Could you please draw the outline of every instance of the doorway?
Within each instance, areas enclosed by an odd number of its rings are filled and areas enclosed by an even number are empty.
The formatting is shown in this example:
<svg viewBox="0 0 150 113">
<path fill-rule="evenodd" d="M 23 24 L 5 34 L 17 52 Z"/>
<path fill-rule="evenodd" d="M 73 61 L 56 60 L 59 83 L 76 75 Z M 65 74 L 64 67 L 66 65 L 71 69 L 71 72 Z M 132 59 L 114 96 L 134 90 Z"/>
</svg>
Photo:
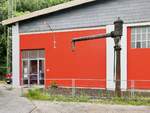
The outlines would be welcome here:
<svg viewBox="0 0 150 113">
<path fill-rule="evenodd" d="M 45 58 L 42 57 L 45 55 L 41 55 L 41 51 L 43 54 L 44 52 L 40 50 L 32 50 L 30 51 L 23 51 L 22 54 L 22 79 L 23 77 L 22 82 L 22 84 L 25 85 L 34 85 L 32 84 L 40 85 L 44 85 L 45 69 Z M 31 54 L 31 52 L 33 53 L 35 54 Z"/>
</svg>

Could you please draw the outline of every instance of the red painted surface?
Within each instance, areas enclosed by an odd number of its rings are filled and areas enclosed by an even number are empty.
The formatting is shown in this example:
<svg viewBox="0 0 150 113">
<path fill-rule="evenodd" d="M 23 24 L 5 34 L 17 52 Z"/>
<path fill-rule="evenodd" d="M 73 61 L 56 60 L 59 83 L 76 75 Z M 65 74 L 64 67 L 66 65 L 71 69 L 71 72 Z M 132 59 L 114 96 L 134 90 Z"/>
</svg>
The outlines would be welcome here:
<svg viewBox="0 0 150 113">
<path fill-rule="evenodd" d="M 150 71 L 149 67 L 150 63 L 150 48 L 131 48 L 131 28 L 128 28 L 127 39 L 128 37 L 128 51 L 127 55 L 128 53 L 127 59 L 128 57 L 128 69 L 127 67 L 128 71 L 128 88 L 132 88 L 131 87 L 134 83 L 134 87 L 137 89 L 146 89 L 150 88 Z M 135 82 L 131 84 L 131 80 L 134 80 Z"/>
<path fill-rule="evenodd" d="M 80 31 L 62 32 L 52 33 L 36 34 L 20 35 L 20 44 L 21 50 L 30 49 L 45 49 L 46 57 L 46 84 L 44 85 L 49 86 L 52 80 L 50 79 L 61 79 L 56 81 L 59 85 L 66 86 L 71 86 L 72 84 L 71 80 L 60 80 L 63 79 L 82 79 L 75 82 L 76 86 L 81 87 L 98 87 L 105 88 L 106 86 L 106 40 L 104 39 L 96 40 L 81 42 L 77 43 L 76 46 L 75 52 L 72 52 L 71 40 L 74 36 L 75 37 L 83 36 L 97 34 L 104 33 L 107 31 L 104 29 L 99 29 L 95 30 L 88 30 Z M 53 39 L 54 35 L 56 39 L 56 48 L 53 47 Z M 95 80 L 85 80 L 87 79 L 99 79 L 99 80 L 100 81 Z"/>
</svg>

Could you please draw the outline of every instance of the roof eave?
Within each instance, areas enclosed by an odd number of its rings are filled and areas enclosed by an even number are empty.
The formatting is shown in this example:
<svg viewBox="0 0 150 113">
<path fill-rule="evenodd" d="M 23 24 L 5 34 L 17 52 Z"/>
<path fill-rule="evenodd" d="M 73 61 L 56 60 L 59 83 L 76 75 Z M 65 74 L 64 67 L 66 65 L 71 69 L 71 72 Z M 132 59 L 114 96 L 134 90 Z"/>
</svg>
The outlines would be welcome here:
<svg viewBox="0 0 150 113">
<path fill-rule="evenodd" d="M 47 8 L 37 11 L 27 14 L 26 14 L 22 16 L 10 18 L 11 19 L 4 20 L 1 22 L 3 26 L 4 25 L 8 25 L 21 21 L 29 19 L 40 16 L 47 14 L 48 14 L 58 11 L 69 8 L 73 7 L 87 3 L 94 1 L 96 0 L 75 0 L 65 3 L 54 6 Z"/>
</svg>

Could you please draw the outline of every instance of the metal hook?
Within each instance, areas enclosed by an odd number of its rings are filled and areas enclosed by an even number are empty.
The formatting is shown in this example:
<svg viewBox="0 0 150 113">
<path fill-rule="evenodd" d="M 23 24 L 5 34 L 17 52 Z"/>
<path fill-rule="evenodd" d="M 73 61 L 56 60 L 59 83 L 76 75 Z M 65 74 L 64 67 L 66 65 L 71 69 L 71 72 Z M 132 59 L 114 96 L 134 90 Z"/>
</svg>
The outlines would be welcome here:
<svg viewBox="0 0 150 113">
<path fill-rule="evenodd" d="M 75 41 L 70 42 L 72 43 L 72 50 L 74 53 L 75 47 Z"/>
</svg>

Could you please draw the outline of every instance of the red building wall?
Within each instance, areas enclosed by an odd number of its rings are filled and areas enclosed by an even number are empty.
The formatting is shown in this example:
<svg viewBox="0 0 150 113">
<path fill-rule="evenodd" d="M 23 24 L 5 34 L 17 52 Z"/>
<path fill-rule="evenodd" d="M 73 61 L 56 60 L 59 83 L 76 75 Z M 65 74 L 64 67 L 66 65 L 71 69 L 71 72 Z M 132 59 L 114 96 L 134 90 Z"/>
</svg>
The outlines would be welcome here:
<svg viewBox="0 0 150 113">
<path fill-rule="evenodd" d="M 98 29 L 94 30 L 86 30 L 78 31 L 60 32 L 52 33 L 32 34 L 25 34 L 20 35 L 20 46 L 21 50 L 38 49 L 45 49 L 46 56 L 45 60 L 46 64 L 46 71 L 45 69 L 46 75 L 45 79 L 46 84 L 44 85 L 48 86 L 52 83 L 52 79 L 61 79 L 59 80 L 55 80 L 59 85 L 64 86 L 71 86 L 72 84 L 71 80 L 69 79 L 79 79 L 75 81 L 75 85 L 78 87 L 97 87 L 106 88 L 106 40 L 104 39 L 96 40 L 81 42 L 77 43 L 76 46 L 75 52 L 72 52 L 71 40 L 73 37 L 77 37 L 96 34 L 104 33 L 107 31 L 104 29 Z M 54 46 L 53 40 L 54 36 L 56 40 L 56 48 L 52 47 Z M 94 80 L 89 80 L 89 79 L 93 79 Z"/>
<path fill-rule="evenodd" d="M 149 70 L 150 62 L 150 48 L 131 48 L 131 29 L 129 26 L 128 30 L 127 35 L 128 42 L 127 40 L 128 45 L 128 49 L 127 56 L 128 60 L 127 64 L 128 63 L 127 67 L 128 73 L 127 71 L 128 79 L 128 88 L 131 88 L 132 86 L 137 89 L 146 89 L 150 88 L 150 68 Z M 132 83 L 131 85 L 131 80 L 132 81 L 135 81 L 133 82 Z"/>
</svg>

